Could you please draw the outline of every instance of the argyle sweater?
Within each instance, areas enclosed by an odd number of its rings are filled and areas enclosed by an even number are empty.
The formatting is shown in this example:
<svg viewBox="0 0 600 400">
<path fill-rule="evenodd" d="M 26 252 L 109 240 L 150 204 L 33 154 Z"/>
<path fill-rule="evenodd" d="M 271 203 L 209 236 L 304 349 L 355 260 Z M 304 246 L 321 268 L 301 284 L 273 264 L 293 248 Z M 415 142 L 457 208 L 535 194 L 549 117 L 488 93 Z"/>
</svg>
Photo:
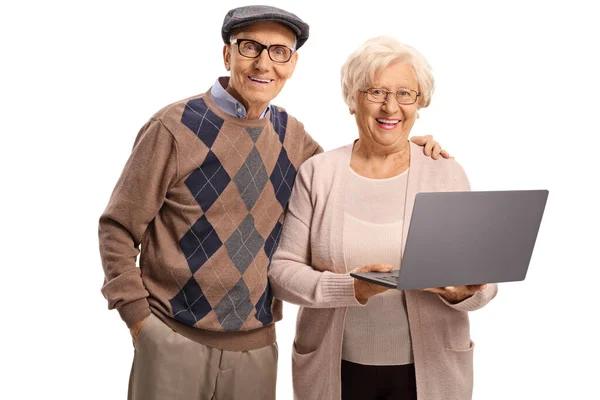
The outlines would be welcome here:
<svg viewBox="0 0 600 400">
<path fill-rule="evenodd" d="M 281 319 L 282 306 L 279 300 L 273 299 L 267 276 L 270 260 L 278 243 L 285 211 L 298 168 L 306 159 L 323 150 L 305 131 L 302 124 L 281 108 L 273 106 L 267 118 L 254 120 L 235 118 L 221 111 L 207 93 L 169 105 L 155 114 L 139 132 L 132 152 L 99 223 L 99 242 L 105 280 L 102 291 L 111 309 L 117 309 L 128 327 L 142 320 L 152 312 L 175 331 L 192 340 L 216 348 L 236 351 L 249 350 L 267 346 L 275 341 L 274 322 Z M 139 269 L 135 264 L 139 253 Z"/>
</svg>

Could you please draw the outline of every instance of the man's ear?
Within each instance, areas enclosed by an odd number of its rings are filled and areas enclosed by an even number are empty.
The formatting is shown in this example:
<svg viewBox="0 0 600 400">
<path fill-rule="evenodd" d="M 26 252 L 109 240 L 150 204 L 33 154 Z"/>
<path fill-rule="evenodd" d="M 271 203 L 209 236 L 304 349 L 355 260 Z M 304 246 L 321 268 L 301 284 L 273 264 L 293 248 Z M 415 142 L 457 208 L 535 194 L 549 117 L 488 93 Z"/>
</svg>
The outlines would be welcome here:
<svg viewBox="0 0 600 400">
<path fill-rule="evenodd" d="M 290 64 L 290 68 L 289 72 L 288 79 L 291 78 L 295 70 L 298 57 L 298 53 L 296 52 L 294 52 L 289 62 Z"/>
<path fill-rule="evenodd" d="M 224 65 L 227 71 L 230 71 L 230 65 L 231 57 L 230 46 L 226 44 L 225 44 L 223 48 L 223 53 Z"/>
</svg>

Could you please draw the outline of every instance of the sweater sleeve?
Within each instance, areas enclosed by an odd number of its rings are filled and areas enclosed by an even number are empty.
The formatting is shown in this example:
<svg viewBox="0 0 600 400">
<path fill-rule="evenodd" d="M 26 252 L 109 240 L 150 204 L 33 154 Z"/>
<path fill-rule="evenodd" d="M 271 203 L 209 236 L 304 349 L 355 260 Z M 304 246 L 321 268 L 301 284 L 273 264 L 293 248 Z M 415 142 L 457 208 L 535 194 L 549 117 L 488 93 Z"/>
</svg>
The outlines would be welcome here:
<svg viewBox="0 0 600 400">
<path fill-rule="evenodd" d="M 442 296 L 438 295 L 439 299 L 445 304 L 454 309 L 460 311 L 474 311 L 483 307 L 489 303 L 496 295 L 498 291 L 498 285 L 494 283 L 486 285 L 488 286 L 482 291 L 476 293 L 472 296 L 458 303 L 453 304 L 444 299 Z M 460 164 L 454 161 L 450 165 L 449 171 L 451 175 L 449 179 L 453 180 L 453 190 L 460 191 L 470 191 L 471 189 L 469 180 L 464 170 Z"/>
<path fill-rule="evenodd" d="M 323 153 L 323 149 L 310 135 L 302 126 L 304 133 L 303 138 L 304 136 L 304 144 L 303 159 L 308 159 L 313 156 L 318 154 Z"/>
<path fill-rule="evenodd" d="M 352 306 L 363 306 L 355 299 L 354 288 L 354 279 L 348 274 L 338 274 L 328 271 L 319 271 L 311 266 L 311 223 L 314 211 L 311 199 L 311 163 L 307 162 L 299 170 L 290 200 L 279 245 L 273 257 L 269 273 L 269 278 L 274 296 L 278 298 L 301 306 L 313 308 L 332 308 Z"/>
<path fill-rule="evenodd" d="M 105 276 L 102 292 L 108 303 L 109 309 L 117 309 L 121 317 L 129 327 L 142 320 L 151 313 L 147 299 L 148 293 L 143 282 L 140 269 L 136 267 L 136 259 L 139 253 L 139 246 L 147 227 L 158 213 L 163 203 L 170 184 L 177 178 L 177 147 L 173 136 L 159 120 L 151 119 L 140 131 L 136 139 L 133 150 L 116 185 L 108 204 L 99 221 L 99 248 Z"/>
</svg>

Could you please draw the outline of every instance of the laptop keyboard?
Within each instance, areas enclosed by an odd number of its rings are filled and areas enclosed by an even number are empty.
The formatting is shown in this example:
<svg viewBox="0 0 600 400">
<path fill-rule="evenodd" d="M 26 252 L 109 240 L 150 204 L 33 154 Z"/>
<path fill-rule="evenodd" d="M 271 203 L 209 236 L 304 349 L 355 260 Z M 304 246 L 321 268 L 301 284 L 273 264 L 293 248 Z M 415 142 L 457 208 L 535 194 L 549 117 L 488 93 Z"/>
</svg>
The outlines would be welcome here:
<svg viewBox="0 0 600 400">
<path fill-rule="evenodd" d="M 392 275 L 390 276 L 386 276 L 378 278 L 378 279 L 395 284 L 396 286 L 398 282 L 398 276 L 396 275 Z"/>
</svg>

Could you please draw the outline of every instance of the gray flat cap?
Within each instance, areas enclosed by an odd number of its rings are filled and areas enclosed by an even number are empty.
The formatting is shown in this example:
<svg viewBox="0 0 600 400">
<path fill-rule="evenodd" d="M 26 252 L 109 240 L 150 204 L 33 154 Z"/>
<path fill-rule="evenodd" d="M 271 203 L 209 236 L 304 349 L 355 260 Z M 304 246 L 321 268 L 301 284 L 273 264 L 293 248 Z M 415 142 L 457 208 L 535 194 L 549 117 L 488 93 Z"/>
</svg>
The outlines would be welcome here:
<svg viewBox="0 0 600 400">
<path fill-rule="evenodd" d="M 297 50 L 305 43 L 309 36 L 309 25 L 293 14 L 284 10 L 275 7 L 254 5 L 236 8 L 229 11 L 225 16 L 222 28 L 222 37 L 225 43 L 229 43 L 231 33 L 234 29 L 258 22 L 273 21 L 281 23 L 287 26 L 295 33 L 297 41 Z"/>
</svg>

